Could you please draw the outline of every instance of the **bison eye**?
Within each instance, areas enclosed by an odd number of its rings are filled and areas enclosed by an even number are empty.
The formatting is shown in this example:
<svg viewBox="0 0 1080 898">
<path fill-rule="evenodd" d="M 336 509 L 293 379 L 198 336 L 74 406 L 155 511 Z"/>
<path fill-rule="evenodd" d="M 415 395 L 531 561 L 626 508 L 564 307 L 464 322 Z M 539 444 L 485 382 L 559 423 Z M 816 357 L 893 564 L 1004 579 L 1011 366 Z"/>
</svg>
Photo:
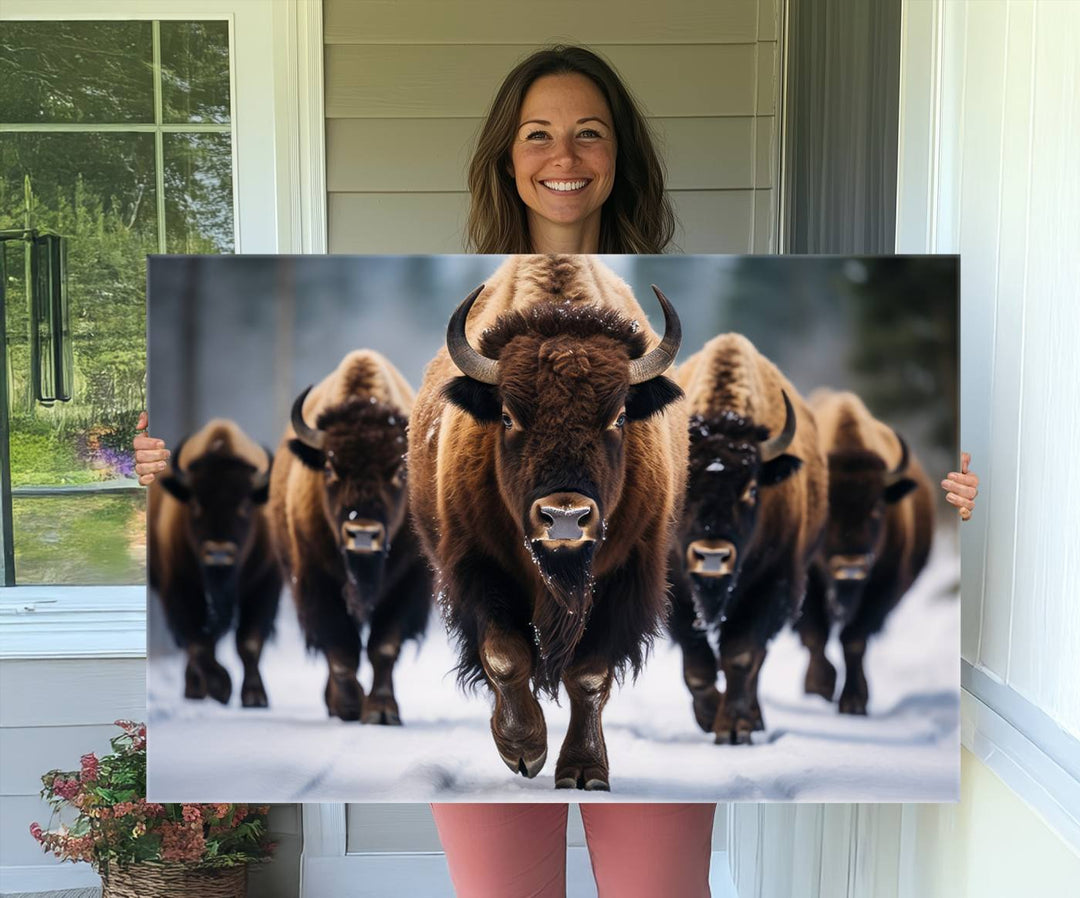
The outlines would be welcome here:
<svg viewBox="0 0 1080 898">
<path fill-rule="evenodd" d="M 407 467 L 403 464 L 397 468 L 392 477 L 391 482 L 394 487 L 399 488 L 405 484 L 407 477 Z"/>
<path fill-rule="evenodd" d="M 626 414 L 623 410 L 616 419 L 611 426 L 614 428 L 619 429 L 623 428 L 626 421 Z"/>
<path fill-rule="evenodd" d="M 746 488 L 741 498 L 742 502 L 752 505 L 756 503 L 757 495 L 757 486 L 755 482 L 751 482 Z"/>
<path fill-rule="evenodd" d="M 502 422 L 504 426 L 507 430 L 511 430 L 513 428 L 514 424 L 513 420 L 510 415 L 504 412 L 501 417 Z"/>
</svg>

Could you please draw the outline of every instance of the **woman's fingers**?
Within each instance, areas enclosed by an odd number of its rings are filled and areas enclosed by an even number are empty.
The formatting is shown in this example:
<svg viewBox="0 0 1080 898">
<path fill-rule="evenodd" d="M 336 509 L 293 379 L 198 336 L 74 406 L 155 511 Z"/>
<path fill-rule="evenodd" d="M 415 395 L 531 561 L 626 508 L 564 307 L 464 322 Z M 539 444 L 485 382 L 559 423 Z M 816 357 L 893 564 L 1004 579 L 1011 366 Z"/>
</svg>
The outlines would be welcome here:
<svg viewBox="0 0 1080 898">
<path fill-rule="evenodd" d="M 958 508 L 961 519 L 965 521 L 970 520 L 974 506 L 974 501 L 978 494 L 979 477 L 969 471 L 971 457 L 969 452 L 961 452 L 961 472 L 950 472 L 940 485 L 947 491 L 946 500 Z"/>
<path fill-rule="evenodd" d="M 166 469 L 166 461 L 171 455 L 163 440 L 150 437 L 146 431 L 148 427 L 148 417 L 146 411 L 141 411 L 136 427 L 137 433 L 133 440 L 135 464 L 134 469 L 140 485 L 147 486 L 155 480 L 155 475 Z"/>
<path fill-rule="evenodd" d="M 940 485 L 949 493 L 957 495 L 964 498 L 973 500 L 978 495 L 977 482 L 977 478 L 971 483 L 966 483 L 959 480 L 951 479 L 955 475 L 950 475 L 950 479 L 943 480 Z"/>
</svg>

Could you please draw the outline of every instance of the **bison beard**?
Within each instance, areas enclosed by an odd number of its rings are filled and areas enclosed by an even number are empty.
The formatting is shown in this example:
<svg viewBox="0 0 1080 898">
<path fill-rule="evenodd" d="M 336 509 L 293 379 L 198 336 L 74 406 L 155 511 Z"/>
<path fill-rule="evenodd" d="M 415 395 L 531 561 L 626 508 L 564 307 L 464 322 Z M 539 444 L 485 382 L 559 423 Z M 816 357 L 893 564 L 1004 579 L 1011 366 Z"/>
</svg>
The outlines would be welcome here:
<svg viewBox="0 0 1080 898">
<path fill-rule="evenodd" d="M 347 579 L 343 592 L 348 614 L 359 624 L 366 623 L 380 594 L 385 569 L 386 553 L 362 554 L 344 551 L 342 553 Z"/>
<path fill-rule="evenodd" d="M 589 543 L 577 549 L 548 550 L 537 540 L 531 544 L 530 551 L 548 590 L 533 610 L 532 625 L 540 656 L 534 679 L 536 691 L 557 698 L 561 677 L 571 660 L 583 634 L 592 608 L 593 590 L 592 564 L 595 544 Z"/>
</svg>

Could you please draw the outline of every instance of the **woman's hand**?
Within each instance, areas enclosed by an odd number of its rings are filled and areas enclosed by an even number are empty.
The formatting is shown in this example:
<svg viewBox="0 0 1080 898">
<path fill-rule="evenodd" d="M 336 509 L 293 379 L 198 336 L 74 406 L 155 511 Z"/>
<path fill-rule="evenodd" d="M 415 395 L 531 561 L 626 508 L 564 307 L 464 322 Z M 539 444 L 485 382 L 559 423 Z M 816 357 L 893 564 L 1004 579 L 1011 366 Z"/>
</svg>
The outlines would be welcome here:
<svg viewBox="0 0 1080 898">
<path fill-rule="evenodd" d="M 961 455 L 961 472 L 949 472 L 946 479 L 941 482 L 941 487 L 947 491 L 946 500 L 957 507 L 962 521 L 970 520 L 974 506 L 974 500 L 978 494 L 979 479 L 977 475 L 969 472 L 970 454 L 963 451 Z"/>
<path fill-rule="evenodd" d="M 163 440 L 150 437 L 148 433 L 137 434 L 132 442 L 135 452 L 135 470 L 140 484 L 146 486 L 153 482 L 156 474 L 165 469 L 167 460 L 171 455 Z M 146 431 L 148 426 L 148 419 L 147 414 L 144 410 L 139 416 L 136 431 Z"/>
</svg>

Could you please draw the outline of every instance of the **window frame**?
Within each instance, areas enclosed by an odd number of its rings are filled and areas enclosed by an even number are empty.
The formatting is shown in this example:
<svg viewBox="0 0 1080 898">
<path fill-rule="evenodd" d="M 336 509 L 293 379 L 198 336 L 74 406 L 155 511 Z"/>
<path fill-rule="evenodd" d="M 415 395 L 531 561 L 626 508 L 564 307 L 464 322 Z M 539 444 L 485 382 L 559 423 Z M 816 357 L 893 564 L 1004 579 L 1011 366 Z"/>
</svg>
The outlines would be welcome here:
<svg viewBox="0 0 1080 898">
<path fill-rule="evenodd" d="M 6 0 L 0 10 L 0 21 L 121 20 L 225 20 L 229 22 L 231 120 L 235 246 L 236 254 L 326 253 L 326 215 L 321 4 L 295 0 L 55 0 L 46 5 L 36 0 Z M 0 588 L 0 658 L 146 657 L 146 586 L 89 586 L 29 585 Z"/>
</svg>

